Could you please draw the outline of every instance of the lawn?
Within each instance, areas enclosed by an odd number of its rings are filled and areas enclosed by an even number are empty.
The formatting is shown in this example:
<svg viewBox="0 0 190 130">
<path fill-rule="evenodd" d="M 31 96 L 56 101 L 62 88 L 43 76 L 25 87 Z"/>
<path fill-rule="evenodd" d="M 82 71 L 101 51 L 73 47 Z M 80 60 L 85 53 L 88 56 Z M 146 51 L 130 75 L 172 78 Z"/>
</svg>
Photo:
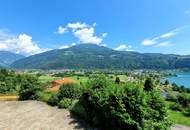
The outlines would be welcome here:
<svg viewBox="0 0 190 130">
<path fill-rule="evenodd" d="M 169 110 L 169 118 L 176 124 L 180 124 L 188 126 L 190 126 L 190 117 L 186 117 L 182 112 L 180 112 Z"/>
<path fill-rule="evenodd" d="M 43 83 L 51 82 L 57 79 L 60 79 L 57 77 L 50 76 L 44 75 L 42 76 L 40 76 L 39 79 L 40 82 Z"/>
</svg>

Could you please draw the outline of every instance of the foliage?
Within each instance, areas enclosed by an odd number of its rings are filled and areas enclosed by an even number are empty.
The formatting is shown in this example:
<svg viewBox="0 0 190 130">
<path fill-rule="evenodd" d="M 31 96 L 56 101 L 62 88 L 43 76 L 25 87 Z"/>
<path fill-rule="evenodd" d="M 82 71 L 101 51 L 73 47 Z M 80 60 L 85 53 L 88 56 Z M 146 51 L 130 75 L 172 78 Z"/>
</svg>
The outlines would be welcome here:
<svg viewBox="0 0 190 130">
<path fill-rule="evenodd" d="M 59 101 L 58 95 L 55 93 L 53 93 L 49 99 L 47 103 L 52 106 L 54 106 L 58 105 Z"/>
<path fill-rule="evenodd" d="M 147 78 L 144 85 L 144 90 L 147 91 L 152 91 L 154 87 L 151 79 L 149 78 Z"/>
<path fill-rule="evenodd" d="M 80 93 L 80 86 L 77 84 L 64 84 L 60 87 L 59 94 L 58 95 L 59 99 L 67 98 L 74 99 L 78 99 L 80 95 L 81 91 Z"/>
<path fill-rule="evenodd" d="M 17 93 L 18 90 L 20 86 L 19 77 L 20 76 L 13 71 L 10 71 L 5 69 L 1 69 L 0 72 L 0 93 L 6 94 L 9 93 Z"/>
<path fill-rule="evenodd" d="M 48 102 L 48 101 L 51 97 L 52 93 L 42 91 L 39 91 L 38 93 L 37 91 L 36 98 L 38 101 Z"/>
<path fill-rule="evenodd" d="M 149 129 L 165 129 L 169 128 L 170 124 L 167 118 L 167 110 L 163 100 L 158 92 L 154 90 L 148 93 L 139 86 L 134 84 L 117 87 L 117 85 L 111 84 L 111 82 L 101 76 L 91 80 L 92 90 L 84 93 L 83 94 L 80 99 L 79 102 L 84 109 L 86 114 L 82 116 L 90 123 L 101 128 L 108 129 L 126 129 L 130 130 Z"/>
<path fill-rule="evenodd" d="M 68 98 L 64 98 L 58 103 L 58 107 L 61 108 L 69 108 L 72 104 L 72 100 Z"/>
<path fill-rule="evenodd" d="M 20 79 L 21 85 L 19 92 L 19 96 L 21 100 L 37 99 L 35 98 L 37 98 L 37 94 L 38 92 L 43 90 L 43 89 L 39 82 L 37 77 L 33 75 L 25 74 L 21 76 L 21 81 Z"/>
<path fill-rule="evenodd" d="M 116 77 L 115 82 L 116 84 L 120 84 L 120 78 L 118 77 Z"/>
</svg>

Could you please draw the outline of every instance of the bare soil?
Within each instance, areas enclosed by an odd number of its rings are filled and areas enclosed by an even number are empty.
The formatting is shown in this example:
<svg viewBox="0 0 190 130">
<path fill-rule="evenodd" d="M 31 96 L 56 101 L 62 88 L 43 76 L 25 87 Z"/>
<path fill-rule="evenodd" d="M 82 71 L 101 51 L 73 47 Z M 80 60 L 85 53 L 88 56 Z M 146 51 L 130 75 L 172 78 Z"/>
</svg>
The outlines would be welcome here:
<svg viewBox="0 0 190 130">
<path fill-rule="evenodd" d="M 74 117 L 70 113 L 68 110 L 62 109 L 57 109 L 59 108 L 49 106 L 45 103 L 36 101 L 0 101 L 0 130 L 90 130 L 91 128 L 87 126 L 84 122 L 80 121 Z"/>
<path fill-rule="evenodd" d="M 64 109 L 57 109 L 59 108 L 49 106 L 45 103 L 37 101 L 0 101 L 0 130 L 93 130 L 89 126 L 82 121 L 73 116 L 68 110 Z M 173 130 L 190 130 L 190 128 L 185 126 L 179 125 L 177 124 L 170 129 Z"/>
</svg>

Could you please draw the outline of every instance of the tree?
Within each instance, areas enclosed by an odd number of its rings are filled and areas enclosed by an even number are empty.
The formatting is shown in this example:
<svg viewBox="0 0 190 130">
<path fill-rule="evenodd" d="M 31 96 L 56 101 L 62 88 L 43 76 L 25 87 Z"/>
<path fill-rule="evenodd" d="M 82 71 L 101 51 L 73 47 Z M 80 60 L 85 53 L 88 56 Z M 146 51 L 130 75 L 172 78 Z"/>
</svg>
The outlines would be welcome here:
<svg viewBox="0 0 190 130">
<path fill-rule="evenodd" d="M 116 84 L 120 84 L 120 78 L 118 77 L 116 77 L 115 82 Z"/>
<path fill-rule="evenodd" d="M 169 85 L 169 81 L 167 80 L 166 79 L 164 85 Z"/>
<path fill-rule="evenodd" d="M 152 82 L 151 78 L 147 78 L 149 79 L 146 79 L 144 86 L 144 90 L 147 91 L 152 91 L 154 87 Z"/>
<path fill-rule="evenodd" d="M 170 127 L 170 123 L 167 117 L 167 111 L 166 106 L 164 101 L 160 95 L 160 93 L 154 91 L 154 90 L 147 93 L 139 86 L 141 84 L 127 84 L 126 86 L 118 87 L 114 84 L 113 84 L 109 80 L 110 84 L 102 84 L 107 86 L 102 87 L 104 88 L 98 89 L 91 86 L 91 91 L 83 93 L 79 101 L 80 105 L 82 106 L 84 111 L 82 116 L 90 123 L 102 129 L 116 130 L 125 130 L 123 129 L 132 130 L 165 130 Z M 97 79 L 92 81 L 98 81 L 99 77 Z M 101 86 L 103 85 L 98 84 Z"/>
<path fill-rule="evenodd" d="M 37 92 L 44 90 L 43 89 L 39 82 L 37 77 L 33 75 L 25 74 L 23 76 L 22 74 L 21 82 L 21 86 L 19 92 L 19 96 L 21 100 L 26 100 L 35 99 L 37 95 L 36 96 Z"/>
</svg>

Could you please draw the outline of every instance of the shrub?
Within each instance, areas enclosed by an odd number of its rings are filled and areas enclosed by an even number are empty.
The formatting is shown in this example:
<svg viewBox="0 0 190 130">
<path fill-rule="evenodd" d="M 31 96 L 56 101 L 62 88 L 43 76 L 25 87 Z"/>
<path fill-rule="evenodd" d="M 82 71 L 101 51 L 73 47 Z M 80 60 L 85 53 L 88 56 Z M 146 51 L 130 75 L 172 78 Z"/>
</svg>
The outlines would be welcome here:
<svg viewBox="0 0 190 130">
<path fill-rule="evenodd" d="M 168 101 L 177 102 L 177 94 L 172 92 L 169 92 L 166 96 L 166 100 Z"/>
<path fill-rule="evenodd" d="M 72 104 L 72 100 L 68 98 L 66 98 L 62 99 L 58 104 L 58 107 L 61 108 L 69 108 Z"/>
<path fill-rule="evenodd" d="M 129 130 L 152 129 L 166 129 L 170 127 L 170 123 L 167 117 L 167 109 L 165 104 L 159 93 L 153 90 L 148 93 L 142 89 L 137 85 L 133 84 L 120 87 L 117 87 L 112 84 L 107 84 L 107 82 L 111 82 L 104 78 L 99 78 L 92 80 L 92 85 L 96 84 L 93 86 L 91 91 L 83 93 L 79 101 L 79 103 L 83 108 L 85 112 L 84 117 L 88 122 L 94 125 L 103 129 L 108 129 L 112 130 L 116 129 L 120 130 L 125 129 Z M 93 82 L 98 81 L 98 84 Z"/>
<path fill-rule="evenodd" d="M 115 82 L 116 84 L 120 84 L 120 78 L 118 77 L 116 77 Z"/>
<path fill-rule="evenodd" d="M 60 88 L 58 95 L 58 96 L 60 100 L 64 98 L 77 99 L 78 99 L 81 94 L 79 93 L 81 93 L 80 88 L 81 87 L 77 84 L 63 84 Z"/>
<path fill-rule="evenodd" d="M 178 103 L 175 103 L 170 105 L 170 109 L 176 111 L 182 111 L 183 110 L 182 106 Z"/>
<path fill-rule="evenodd" d="M 190 117 L 190 107 L 188 108 L 186 108 L 188 109 L 184 111 L 184 115 Z"/>
<path fill-rule="evenodd" d="M 21 82 L 21 86 L 19 92 L 19 96 L 21 100 L 27 100 L 36 99 L 36 96 L 37 92 L 42 91 L 43 89 L 39 82 L 37 77 L 33 75 L 25 74 L 26 75 L 22 75 Z"/>
<path fill-rule="evenodd" d="M 52 106 L 54 106 L 58 105 L 59 101 L 59 99 L 57 95 L 58 94 L 52 94 L 47 103 Z"/>
<path fill-rule="evenodd" d="M 154 87 L 151 79 L 150 78 L 146 79 L 146 80 L 144 84 L 144 90 L 147 91 L 152 91 Z"/>
<path fill-rule="evenodd" d="M 36 99 L 39 101 L 48 102 L 48 101 L 51 97 L 52 94 L 48 92 L 41 92 L 41 91 L 36 94 Z"/>
</svg>

